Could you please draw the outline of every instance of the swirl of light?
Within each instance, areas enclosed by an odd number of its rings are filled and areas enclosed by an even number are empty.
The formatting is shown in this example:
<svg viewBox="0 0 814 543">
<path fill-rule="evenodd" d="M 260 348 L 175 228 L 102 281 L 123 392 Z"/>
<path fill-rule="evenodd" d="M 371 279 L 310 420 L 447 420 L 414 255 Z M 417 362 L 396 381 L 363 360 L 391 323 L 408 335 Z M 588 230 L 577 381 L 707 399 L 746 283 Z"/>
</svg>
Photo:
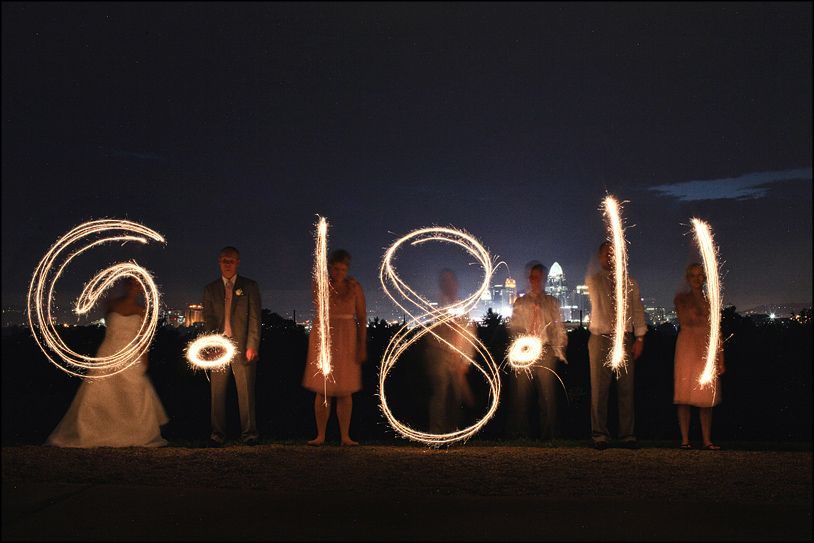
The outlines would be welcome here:
<svg viewBox="0 0 814 543">
<path fill-rule="evenodd" d="M 721 292 L 719 267 L 717 257 L 718 249 L 714 242 L 712 232 L 708 223 L 696 218 L 691 219 L 694 229 L 695 238 L 701 254 L 707 283 L 707 294 L 710 306 L 709 319 L 709 338 L 707 348 L 705 365 L 698 380 L 700 387 L 712 386 L 717 378 L 716 362 L 720 346 L 720 326 Z"/>
<path fill-rule="evenodd" d="M 457 316 L 469 313 L 489 287 L 493 271 L 492 257 L 477 239 L 463 231 L 451 228 L 431 227 L 416 230 L 395 241 L 385 252 L 380 269 L 380 282 L 386 295 L 410 317 L 411 326 L 404 326 L 393 336 L 384 353 L 379 374 L 379 386 L 380 406 L 388 423 L 403 437 L 433 446 L 439 446 L 469 439 L 487 423 L 497 410 L 501 387 L 498 367 L 487 349 L 473 333 L 456 321 Z M 490 386 L 490 404 L 484 416 L 469 427 L 452 432 L 439 434 L 419 431 L 399 421 L 389 408 L 385 391 L 385 381 L 394 364 L 409 347 L 421 339 L 425 334 L 430 334 L 466 359 L 484 375 Z M 459 246 L 477 259 L 484 271 L 483 281 L 478 289 L 470 296 L 448 307 L 434 308 L 429 301 L 417 293 L 399 277 L 393 263 L 396 252 L 406 243 L 415 246 L 432 241 L 444 242 Z M 464 338 L 485 363 L 479 363 L 476 357 L 472 357 L 436 333 L 433 329 L 446 324 Z M 405 300 L 418 309 L 419 313 L 415 315 L 398 300 L 397 296 Z"/>
<path fill-rule="evenodd" d="M 187 361 L 194 368 L 209 370 L 222 370 L 226 368 L 234 357 L 237 352 L 236 345 L 228 338 L 220 334 L 210 334 L 199 337 L 195 340 L 189 343 L 185 353 Z M 202 353 L 208 350 L 221 350 L 222 354 L 211 360 L 203 357 Z"/>
<path fill-rule="evenodd" d="M 134 262 L 119 263 L 98 272 L 85 286 L 74 306 L 74 311 L 78 316 L 88 313 L 102 294 L 115 282 L 125 277 L 133 277 L 145 293 L 145 316 L 135 337 L 117 353 L 102 357 L 89 357 L 76 352 L 66 345 L 57 332 L 52 307 L 56 283 L 73 259 L 92 248 L 105 243 L 134 241 L 145 244 L 152 240 L 164 243 L 164 238 L 153 230 L 132 221 L 109 219 L 102 219 L 81 224 L 57 240 L 38 264 L 32 277 L 27 296 L 27 316 L 32 335 L 40 348 L 51 362 L 60 369 L 71 375 L 88 379 L 100 379 L 120 373 L 138 361 L 149 347 L 157 327 L 159 306 L 159 292 L 150 272 Z"/>
<path fill-rule="evenodd" d="M 511 367 L 515 369 L 527 369 L 533 366 L 536 361 L 543 355 L 543 342 L 538 336 L 532 335 L 524 335 L 515 339 L 510 346 L 508 353 L 508 360 Z"/>
<path fill-rule="evenodd" d="M 324 217 L 320 217 L 317 226 L 313 273 L 316 290 L 316 319 L 317 325 L 316 330 L 319 340 L 316 364 L 319 371 L 326 380 L 332 371 L 331 358 L 331 347 L 329 301 L 329 284 L 327 254 L 327 235 L 328 225 Z"/>
<path fill-rule="evenodd" d="M 626 367 L 626 355 L 624 341 L 627 316 L 627 290 L 628 284 L 626 244 L 621 216 L 620 204 L 612 196 L 608 196 L 603 200 L 604 213 L 608 227 L 610 240 L 612 245 L 614 288 L 614 325 L 612 335 L 612 346 L 605 364 L 618 373 Z"/>
</svg>

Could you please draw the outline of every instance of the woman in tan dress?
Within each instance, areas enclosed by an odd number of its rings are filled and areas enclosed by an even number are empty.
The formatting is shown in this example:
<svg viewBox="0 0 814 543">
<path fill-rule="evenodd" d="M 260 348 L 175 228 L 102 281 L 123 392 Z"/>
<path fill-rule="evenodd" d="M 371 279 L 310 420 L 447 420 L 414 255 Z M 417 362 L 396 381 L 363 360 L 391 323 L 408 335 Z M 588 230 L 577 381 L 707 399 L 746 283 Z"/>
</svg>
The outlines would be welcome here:
<svg viewBox="0 0 814 543">
<path fill-rule="evenodd" d="M 329 272 L 330 280 L 329 311 L 331 342 L 331 361 L 332 371 L 326 380 L 318 368 L 318 348 L 319 342 L 316 318 L 309 339 L 308 358 L 303 379 L 303 386 L 315 393 L 314 408 L 317 430 L 317 437 L 307 443 L 317 447 L 323 444 L 331 408 L 331 398 L 336 398 L 336 408 L 342 445 L 359 445 L 350 436 L 349 431 L 352 409 L 352 394 L 361 389 L 361 365 L 367 358 L 367 343 L 366 332 L 367 320 L 365 298 L 361 285 L 352 277 L 347 276 L 351 257 L 347 251 L 337 250 L 329 256 Z"/>
<path fill-rule="evenodd" d="M 697 382 L 705 366 L 709 331 L 709 304 L 704 291 L 705 276 L 703 268 L 699 263 L 692 263 L 686 270 L 685 277 L 690 289 L 676 295 L 674 302 L 680 325 L 680 330 L 676 341 L 674 368 L 674 402 L 677 406 L 677 411 L 682 440 L 680 449 L 692 449 L 689 437 L 691 406 L 698 407 L 701 425 L 704 449 L 709 450 L 721 449 L 711 441 L 712 408 L 721 402 L 721 389 L 719 380 L 715 379 L 713 386 L 701 387 Z M 722 351 L 716 363 L 718 374 L 722 375 L 725 371 Z"/>
</svg>

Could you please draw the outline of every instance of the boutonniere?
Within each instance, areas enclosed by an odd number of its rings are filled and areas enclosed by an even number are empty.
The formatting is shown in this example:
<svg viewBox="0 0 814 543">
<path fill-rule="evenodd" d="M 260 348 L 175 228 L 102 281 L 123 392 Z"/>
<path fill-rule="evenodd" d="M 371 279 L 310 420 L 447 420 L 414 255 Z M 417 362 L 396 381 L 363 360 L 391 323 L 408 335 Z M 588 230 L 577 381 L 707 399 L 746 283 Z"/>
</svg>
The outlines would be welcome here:
<svg viewBox="0 0 814 543">
<path fill-rule="evenodd" d="M 243 290 L 239 288 L 240 289 L 236 289 L 234 293 L 237 296 L 242 296 L 243 294 Z"/>
</svg>

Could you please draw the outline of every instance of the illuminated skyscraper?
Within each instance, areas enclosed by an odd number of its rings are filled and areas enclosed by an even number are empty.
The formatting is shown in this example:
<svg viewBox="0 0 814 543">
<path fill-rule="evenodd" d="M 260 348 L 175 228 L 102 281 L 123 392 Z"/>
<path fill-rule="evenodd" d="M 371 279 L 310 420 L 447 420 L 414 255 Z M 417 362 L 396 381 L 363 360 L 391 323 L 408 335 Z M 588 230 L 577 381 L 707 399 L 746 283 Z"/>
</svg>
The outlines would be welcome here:
<svg viewBox="0 0 814 543">
<path fill-rule="evenodd" d="M 568 322 L 572 320 L 572 310 L 577 309 L 577 314 L 575 318 L 579 319 L 578 312 L 578 308 L 574 307 L 571 294 L 568 287 L 562 268 L 556 261 L 550 268 L 545 288 L 546 293 L 556 298 L 560 302 L 562 318 L 564 322 Z"/>
<path fill-rule="evenodd" d="M 577 285 L 572 295 L 573 304 L 572 317 L 577 321 L 581 316 L 583 324 L 587 322 L 591 310 L 589 293 L 587 285 Z"/>
<path fill-rule="evenodd" d="M 186 310 L 185 315 L 184 322 L 185 326 L 191 326 L 197 323 L 204 323 L 203 314 L 203 309 L 202 305 L 198 304 L 190 304 Z"/>
<path fill-rule="evenodd" d="M 480 300 L 488 306 L 486 307 L 491 307 L 493 311 L 505 317 L 511 316 L 512 310 L 512 306 L 517 297 L 516 279 L 508 277 L 503 284 L 496 284 L 491 289 L 490 296 L 491 300 L 485 300 L 485 296 Z"/>
</svg>

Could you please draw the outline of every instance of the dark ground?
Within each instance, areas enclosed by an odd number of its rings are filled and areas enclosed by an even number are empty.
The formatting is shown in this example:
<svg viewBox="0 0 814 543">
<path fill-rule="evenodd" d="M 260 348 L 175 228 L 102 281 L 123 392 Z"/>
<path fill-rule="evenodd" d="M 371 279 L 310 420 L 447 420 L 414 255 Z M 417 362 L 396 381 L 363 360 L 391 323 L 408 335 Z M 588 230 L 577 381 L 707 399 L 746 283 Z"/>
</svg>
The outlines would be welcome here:
<svg viewBox="0 0 814 543">
<path fill-rule="evenodd" d="M 234 446 L 218 449 L 186 447 L 78 450 L 34 446 L 2 447 L 2 540 L 201 540 L 362 539 L 595 540 L 812 540 L 812 456 L 810 444 L 787 445 L 785 450 L 765 450 L 768 445 L 732 445 L 721 451 L 680 451 L 661 443 L 648 443 L 638 452 L 613 448 L 600 452 L 574 442 L 561 442 L 549 447 L 535 442 L 472 442 L 439 451 L 411 445 L 367 445 L 350 449 L 334 446 L 312 448 L 297 444 L 265 443 L 256 447 Z"/>
</svg>

